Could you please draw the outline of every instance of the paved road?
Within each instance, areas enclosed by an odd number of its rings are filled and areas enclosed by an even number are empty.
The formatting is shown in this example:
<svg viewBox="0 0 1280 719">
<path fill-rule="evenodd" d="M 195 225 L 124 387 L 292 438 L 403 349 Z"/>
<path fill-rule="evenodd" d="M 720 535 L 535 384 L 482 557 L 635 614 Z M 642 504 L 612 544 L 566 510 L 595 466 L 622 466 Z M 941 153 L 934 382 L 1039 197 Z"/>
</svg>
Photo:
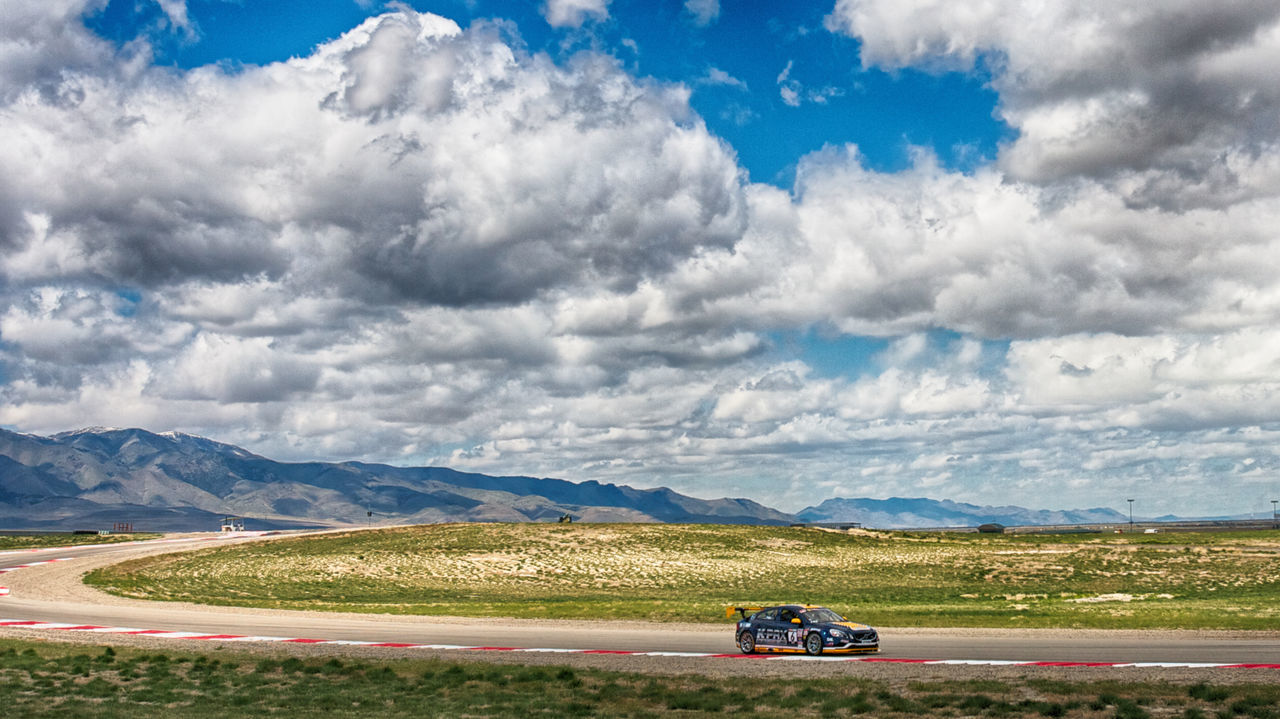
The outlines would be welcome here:
<svg viewBox="0 0 1280 719">
<path fill-rule="evenodd" d="M 468 620 L 210 608 L 193 609 L 161 603 L 96 604 L 84 602 L 56 602 L 26 597 L 20 592 L 0 599 L 0 618 L 72 624 L 238 635 L 427 644 L 661 652 L 734 652 L 731 625 L 701 627 L 631 623 Z M 1132 662 L 1280 664 L 1280 638 L 1275 635 L 1232 636 L 1227 633 L 1059 631 L 1048 630 L 995 633 L 883 629 L 881 658 L 1079 662 Z M 37 553 L 0 554 L 0 569 L 63 557 L 85 557 L 129 551 L 125 546 L 75 548 Z M 38 574 L 38 566 L 20 570 Z M 188 544 L 174 543 L 173 548 L 187 548 Z"/>
</svg>

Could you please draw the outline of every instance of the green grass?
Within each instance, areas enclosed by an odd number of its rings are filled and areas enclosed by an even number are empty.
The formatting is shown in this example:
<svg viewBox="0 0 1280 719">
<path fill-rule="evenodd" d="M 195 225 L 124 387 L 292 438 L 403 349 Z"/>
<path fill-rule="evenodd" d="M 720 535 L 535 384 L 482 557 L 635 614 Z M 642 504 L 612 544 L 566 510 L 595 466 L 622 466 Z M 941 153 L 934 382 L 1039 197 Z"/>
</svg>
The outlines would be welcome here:
<svg viewBox="0 0 1280 719">
<path fill-rule="evenodd" d="M 74 546 L 88 544 L 102 544 L 144 540 L 160 538 L 160 534 L 139 534 L 90 535 L 56 534 L 0 535 L 0 551 L 12 550 Z"/>
<path fill-rule="evenodd" d="M 966 681 L 884 682 L 850 677 L 818 679 L 783 678 L 727 680 L 696 676 L 656 676 L 551 666 L 510 666 L 423 659 L 368 661 L 339 657 L 301 659 L 284 655 L 264 656 L 216 651 L 158 653 L 129 648 L 102 648 L 0 640 L 0 698 L 7 716 L 112 718 L 246 716 L 331 717 L 631 717 L 664 716 L 697 717 L 737 715 L 768 717 L 1175 717 L 1222 716 L 1276 718 L 1280 689 L 1277 685 L 1181 686 L 1165 683 L 1048 681 L 1028 679 Z"/>
<path fill-rule="evenodd" d="M 93 572 L 86 581 L 120 595 L 225 605 L 435 615 L 631 619 L 708 622 L 723 621 L 724 606 L 798 601 L 828 605 L 861 621 L 884 626 L 948 626 L 1273 629 L 1280 624 L 1280 533 L 1022 536 L 982 536 L 974 534 L 845 534 L 805 528 L 681 525 L 454 524 L 296 538 L 136 560 Z"/>
</svg>

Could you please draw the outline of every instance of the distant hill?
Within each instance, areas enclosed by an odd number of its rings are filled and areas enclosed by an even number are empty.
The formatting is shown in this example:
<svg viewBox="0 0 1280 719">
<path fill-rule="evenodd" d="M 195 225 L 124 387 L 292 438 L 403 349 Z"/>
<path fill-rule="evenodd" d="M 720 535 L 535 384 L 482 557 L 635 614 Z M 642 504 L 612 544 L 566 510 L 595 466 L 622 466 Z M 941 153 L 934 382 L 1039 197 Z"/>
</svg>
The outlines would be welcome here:
<svg viewBox="0 0 1280 719">
<path fill-rule="evenodd" d="M 113 522 L 132 522 L 136 530 L 214 530 L 224 514 L 249 518 L 248 529 L 365 523 L 370 510 L 378 523 L 426 523 L 448 521 L 552 521 L 565 513 L 585 521 L 787 524 L 793 517 L 746 499 L 697 500 L 665 488 L 642 490 L 627 486 L 515 476 L 497 477 L 432 467 L 404 468 L 366 463 L 281 463 L 230 445 L 182 433 L 152 433 L 144 430 L 95 428 L 42 437 L 0 430 L 0 527 L 36 529 L 108 528 Z"/>
<path fill-rule="evenodd" d="M 552 521 L 567 513 L 579 521 L 780 524 L 796 522 L 858 522 L 872 528 L 972 527 L 989 521 L 1011 526 L 1126 522 L 1129 517 L 1113 509 L 1034 510 L 1016 506 L 985 506 L 922 498 L 834 498 L 791 515 L 746 499 L 699 500 L 665 488 L 639 490 L 628 486 L 520 476 L 497 477 L 436 467 L 395 467 L 377 463 L 276 462 L 232 445 L 182 433 L 93 428 L 44 437 L 0 430 L 0 529 L 102 529 L 116 522 L 131 522 L 137 530 L 180 531 L 216 529 L 224 515 L 245 517 L 249 528 L 361 525 L 371 519 L 377 523 L 426 523 L 452 521 Z"/>
<path fill-rule="evenodd" d="M 1016 506 L 981 506 L 944 500 L 916 498 L 862 499 L 834 498 L 804 509 L 796 514 L 797 520 L 805 522 L 860 522 L 864 527 L 885 528 L 970 527 L 990 522 L 1011 526 L 1128 522 L 1128 516 L 1112 509 L 1102 508 L 1070 510 L 1034 510 Z"/>
</svg>

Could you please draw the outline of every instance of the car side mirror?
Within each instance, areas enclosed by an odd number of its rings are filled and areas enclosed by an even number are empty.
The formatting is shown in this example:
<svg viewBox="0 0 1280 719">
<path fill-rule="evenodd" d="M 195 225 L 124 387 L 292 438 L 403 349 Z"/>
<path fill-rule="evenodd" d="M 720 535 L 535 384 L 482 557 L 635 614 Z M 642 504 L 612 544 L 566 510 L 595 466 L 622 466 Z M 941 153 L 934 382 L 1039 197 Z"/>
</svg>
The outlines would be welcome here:
<svg viewBox="0 0 1280 719">
<path fill-rule="evenodd" d="M 797 625 L 802 623 L 801 619 L 797 617 L 798 618 L 792 618 L 791 621 L 792 624 L 797 624 Z"/>
</svg>

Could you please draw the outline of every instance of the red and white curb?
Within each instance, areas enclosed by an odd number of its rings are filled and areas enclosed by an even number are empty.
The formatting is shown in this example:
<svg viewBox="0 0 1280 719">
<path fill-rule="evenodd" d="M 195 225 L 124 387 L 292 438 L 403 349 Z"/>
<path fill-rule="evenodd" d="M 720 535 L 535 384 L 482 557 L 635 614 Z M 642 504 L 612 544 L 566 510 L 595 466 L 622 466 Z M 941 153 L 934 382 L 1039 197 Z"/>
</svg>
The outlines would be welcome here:
<svg viewBox="0 0 1280 719">
<path fill-rule="evenodd" d="M 266 642 L 320 645 L 355 646 L 412 649 L 528 653 L 544 653 L 654 657 L 721 658 L 781 661 L 849 662 L 936 665 L 1084 668 L 1210 668 L 1233 669 L 1280 669 L 1280 664 L 1243 663 L 1147 662 L 1092 662 L 926 659 L 914 659 L 866 656 L 843 657 L 795 655 L 785 656 L 748 655 L 736 653 L 718 653 L 659 651 L 638 651 L 560 648 L 535 648 L 338 640 L 241 635 L 43 622 L 28 620 L 0 619 L 0 626 L 34 630 L 63 631 L 142 636 L 163 639 L 229 642 Z"/>
<path fill-rule="evenodd" d="M 265 642 L 438 650 L 485 651 L 521 653 L 546 653 L 659 657 L 724 658 L 783 661 L 851 662 L 938 665 L 1036 667 L 1191 668 L 1254 669 L 1280 669 L 1280 664 L 1260 663 L 1132 662 L 1085 662 L 954 659 L 944 660 L 897 658 L 872 656 L 821 656 L 793 655 L 771 656 L 758 654 L 612 650 L 559 648 L 536 648 L 360 641 L 242 635 L 44 622 L 30 620 L 0 619 L 0 626 L 31 630 L 70 631 L 91 633 L 145 636 L 162 639 L 243 642 Z M 57 558 L 11 567 L 0 568 L 0 574 L 59 561 L 67 561 L 73 558 Z M 0 586 L 0 596 L 8 596 L 9 590 Z M 152 540 L 157 541 L 191 541 L 187 540 Z"/>
</svg>

